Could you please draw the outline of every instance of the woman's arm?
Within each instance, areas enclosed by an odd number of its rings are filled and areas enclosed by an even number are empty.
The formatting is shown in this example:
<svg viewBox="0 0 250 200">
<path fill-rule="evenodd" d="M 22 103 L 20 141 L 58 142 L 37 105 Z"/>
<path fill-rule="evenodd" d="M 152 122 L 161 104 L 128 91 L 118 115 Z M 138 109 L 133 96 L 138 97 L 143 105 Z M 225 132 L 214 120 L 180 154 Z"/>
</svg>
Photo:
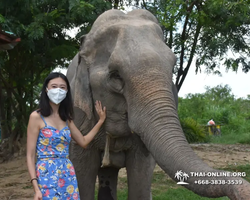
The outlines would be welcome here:
<svg viewBox="0 0 250 200">
<path fill-rule="evenodd" d="M 83 136 L 76 126 L 75 125 L 73 121 L 70 121 L 69 123 L 69 127 L 71 131 L 72 138 L 77 142 L 77 144 L 84 148 L 88 147 L 87 146 L 93 139 L 100 129 L 106 118 L 106 109 L 104 106 L 103 109 L 100 101 L 96 101 L 95 106 L 97 112 L 99 116 L 99 120 L 95 126 L 93 128 L 87 135 Z"/>
<path fill-rule="evenodd" d="M 32 183 L 35 193 L 35 198 L 33 199 L 38 199 L 38 200 L 42 199 L 42 195 L 38 186 L 37 180 L 33 178 L 37 178 L 36 173 L 35 165 L 35 161 L 36 145 L 40 127 L 39 125 L 41 118 L 39 114 L 35 111 L 30 115 L 30 116 L 27 129 L 27 165 L 31 181 L 33 179 Z"/>
</svg>

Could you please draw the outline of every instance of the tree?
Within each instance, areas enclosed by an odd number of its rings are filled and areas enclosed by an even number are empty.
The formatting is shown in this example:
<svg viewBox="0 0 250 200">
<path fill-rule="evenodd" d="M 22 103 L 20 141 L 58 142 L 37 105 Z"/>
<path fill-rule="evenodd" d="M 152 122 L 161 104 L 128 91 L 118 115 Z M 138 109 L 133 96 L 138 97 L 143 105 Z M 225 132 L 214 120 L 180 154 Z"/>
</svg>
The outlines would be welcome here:
<svg viewBox="0 0 250 200">
<path fill-rule="evenodd" d="M 209 99 L 211 101 L 217 103 L 215 104 L 220 104 L 222 105 L 228 102 L 230 102 L 234 100 L 235 98 L 233 94 L 232 95 L 232 90 L 229 85 L 225 84 L 227 85 L 219 85 L 215 87 L 212 88 L 208 86 L 205 87 L 206 91 L 205 93 L 205 97 Z"/>
<path fill-rule="evenodd" d="M 236 71 L 241 67 L 244 72 L 248 72 L 250 68 L 250 62 L 248 58 L 250 54 L 249 40 L 250 32 L 250 11 L 249 0 L 226 0 L 171 0 L 155 0 L 150 3 L 143 0 L 140 7 L 150 10 L 158 19 L 163 29 L 166 44 L 172 49 L 177 57 L 177 63 L 174 72 L 176 76 L 176 80 L 175 83 L 179 92 L 183 83 L 193 61 L 196 57 L 196 72 L 200 71 L 203 66 L 206 72 L 220 74 L 219 68 L 222 64 L 228 69 Z M 232 54 L 236 57 L 232 58 L 231 54 Z"/>
<path fill-rule="evenodd" d="M 188 121 L 189 118 L 192 118 L 200 124 L 204 126 L 206 125 L 208 121 L 212 118 L 215 122 L 217 124 L 223 125 L 222 129 L 223 135 L 230 133 L 236 133 L 233 135 L 244 134 L 249 135 L 249 131 L 250 125 L 249 121 L 250 119 L 250 99 L 237 98 L 232 94 L 231 89 L 228 85 L 219 85 L 212 88 L 206 86 L 206 92 L 202 94 L 188 94 L 186 98 L 179 98 L 179 102 L 178 111 L 181 122 L 186 126 L 185 124 L 190 125 L 192 121 Z"/>
<path fill-rule="evenodd" d="M 178 107 L 179 115 L 182 120 L 186 118 L 192 118 L 205 126 L 212 117 L 217 123 L 229 124 L 229 115 L 231 115 L 235 107 L 235 110 L 239 109 L 238 105 L 234 106 L 235 104 L 235 96 L 231 92 L 231 88 L 227 85 L 223 86 L 219 85 L 212 88 L 206 86 L 206 92 L 203 94 L 189 94 L 184 98 L 179 98 L 179 105 Z"/>
<path fill-rule="evenodd" d="M 1 104 L 0 109 L 0 117 L 2 132 L 2 139 L 9 137 L 11 142 L 9 147 L 13 151 L 12 142 L 24 136 L 26 132 L 26 126 L 30 113 L 37 108 L 38 98 L 41 86 L 46 76 L 56 67 L 65 67 L 70 60 L 74 57 L 79 47 L 78 39 L 82 34 L 87 33 L 95 20 L 101 13 L 110 8 L 110 4 L 100 0 L 87 1 L 77 0 L 56 0 L 52 1 L 46 0 L 45 1 L 35 0 L 31 1 L 27 0 L 12 1 L 6 0 L 2 0 L 0 6 L 0 26 L 3 30 L 12 32 L 19 36 L 22 40 L 13 50 L 0 52 L 0 100 Z M 68 33 L 68 30 L 79 26 L 79 33 L 76 38 L 71 38 Z"/>
</svg>

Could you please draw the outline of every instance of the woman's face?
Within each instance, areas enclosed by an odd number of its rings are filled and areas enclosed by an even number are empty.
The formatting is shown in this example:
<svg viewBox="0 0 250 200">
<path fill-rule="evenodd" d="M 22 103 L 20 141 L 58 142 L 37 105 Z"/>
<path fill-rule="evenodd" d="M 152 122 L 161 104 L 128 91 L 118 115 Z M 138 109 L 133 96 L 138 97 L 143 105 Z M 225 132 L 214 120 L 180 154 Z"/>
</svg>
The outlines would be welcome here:
<svg viewBox="0 0 250 200">
<path fill-rule="evenodd" d="M 61 78 L 60 77 L 52 79 L 49 81 L 47 86 L 48 90 L 55 88 L 60 88 L 66 91 L 69 89 L 67 89 L 67 85 L 66 82 Z"/>
</svg>

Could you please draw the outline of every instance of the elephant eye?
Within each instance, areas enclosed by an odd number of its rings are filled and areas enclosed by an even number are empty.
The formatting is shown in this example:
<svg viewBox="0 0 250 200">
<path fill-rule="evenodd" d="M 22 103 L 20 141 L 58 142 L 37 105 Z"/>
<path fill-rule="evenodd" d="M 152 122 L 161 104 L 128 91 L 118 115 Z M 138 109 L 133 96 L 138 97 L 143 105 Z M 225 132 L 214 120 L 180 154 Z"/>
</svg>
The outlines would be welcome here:
<svg viewBox="0 0 250 200">
<path fill-rule="evenodd" d="M 121 93 L 123 92 L 124 82 L 121 76 L 120 76 L 118 71 L 116 69 L 115 71 L 111 71 L 109 74 L 108 79 L 108 85 L 110 89 L 114 92 Z"/>
<path fill-rule="evenodd" d="M 114 71 L 110 72 L 110 79 L 114 78 L 117 79 L 122 79 L 118 72 L 119 71 Z"/>
</svg>

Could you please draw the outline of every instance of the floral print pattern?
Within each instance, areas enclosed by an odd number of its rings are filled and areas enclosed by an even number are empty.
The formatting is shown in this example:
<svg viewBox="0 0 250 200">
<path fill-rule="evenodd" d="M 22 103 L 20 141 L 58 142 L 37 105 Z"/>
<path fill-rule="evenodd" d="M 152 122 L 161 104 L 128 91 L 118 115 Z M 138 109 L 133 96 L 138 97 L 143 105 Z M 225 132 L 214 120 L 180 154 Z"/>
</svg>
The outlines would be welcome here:
<svg viewBox="0 0 250 200">
<path fill-rule="evenodd" d="M 51 126 L 48 126 L 46 122 L 42 116 L 41 116 L 46 126 L 40 130 L 37 142 L 37 146 L 36 153 L 37 155 L 36 172 L 38 179 L 38 185 L 43 195 L 43 200 L 80 200 L 79 193 L 74 167 L 69 159 L 68 160 L 69 154 L 69 144 L 71 140 L 71 136 L 70 131 L 67 125 L 63 129 L 59 130 Z"/>
</svg>

